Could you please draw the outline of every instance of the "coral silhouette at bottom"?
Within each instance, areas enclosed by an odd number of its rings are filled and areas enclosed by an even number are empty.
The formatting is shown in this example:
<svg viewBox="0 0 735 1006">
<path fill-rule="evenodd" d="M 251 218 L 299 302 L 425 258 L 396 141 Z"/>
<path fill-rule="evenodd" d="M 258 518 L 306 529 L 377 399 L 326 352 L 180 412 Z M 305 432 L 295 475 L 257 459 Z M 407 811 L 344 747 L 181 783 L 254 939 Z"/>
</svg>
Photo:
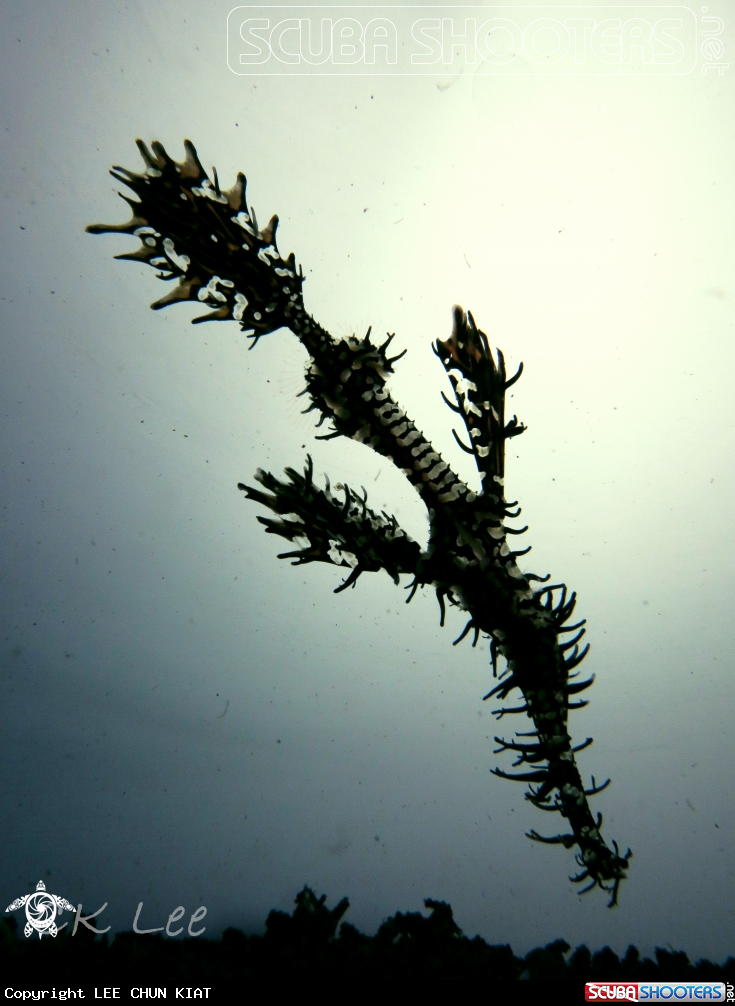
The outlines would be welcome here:
<svg viewBox="0 0 735 1006">
<path fill-rule="evenodd" d="M 218 939 L 173 939 L 123 932 L 109 942 L 81 929 L 73 939 L 62 932 L 54 939 L 27 941 L 17 936 L 15 919 L 4 919 L 0 924 L 0 971 L 9 983 L 11 973 L 40 984 L 46 979 L 59 986 L 82 979 L 85 985 L 133 982 L 136 986 L 168 983 L 206 985 L 221 993 L 228 985 L 252 980 L 317 979 L 434 979 L 456 981 L 479 979 L 496 983 L 521 980 L 584 981 L 735 981 L 735 960 L 730 956 L 722 967 L 703 959 L 692 965 L 685 953 L 656 949 L 655 960 L 641 957 L 638 949 L 631 945 L 621 960 L 608 946 L 593 954 L 584 944 L 570 954 L 570 946 L 563 938 L 528 953 L 524 958 L 516 956 L 509 945 L 489 945 L 481 937 L 467 938 L 454 920 L 450 904 L 426 898 L 427 915 L 417 912 L 397 913 L 385 921 L 371 938 L 342 920 L 350 905 L 346 897 L 330 910 L 325 895 L 318 897 L 306 886 L 295 898 L 296 906 L 292 914 L 274 910 L 267 917 L 264 935 L 248 935 L 231 927 Z"/>
</svg>

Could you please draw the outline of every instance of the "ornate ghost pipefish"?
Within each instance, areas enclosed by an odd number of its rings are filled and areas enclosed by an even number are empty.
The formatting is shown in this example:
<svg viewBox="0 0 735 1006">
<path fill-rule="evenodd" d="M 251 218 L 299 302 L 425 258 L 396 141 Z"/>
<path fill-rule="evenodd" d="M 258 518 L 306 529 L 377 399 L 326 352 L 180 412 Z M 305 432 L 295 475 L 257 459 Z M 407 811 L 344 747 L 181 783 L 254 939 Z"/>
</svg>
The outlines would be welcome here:
<svg viewBox="0 0 735 1006">
<path fill-rule="evenodd" d="M 133 210 L 128 224 L 89 226 L 89 233 L 123 233 L 139 237 L 141 247 L 117 258 L 146 263 L 175 286 L 151 307 L 155 310 L 183 301 L 200 302 L 211 310 L 192 322 L 234 320 L 254 342 L 284 326 L 292 331 L 309 353 L 304 394 L 331 430 L 317 439 L 346 436 L 365 444 L 395 464 L 416 489 L 428 509 L 430 536 L 425 551 L 400 528 L 394 516 L 369 509 L 366 495 L 342 486 L 343 500 L 314 484 L 310 456 L 303 475 L 288 467 L 285 482 L 259 469 L 255 476 L 262 489 L 240 484 L 247 497 L 268 507 L 277 517 L 257 517 L 267 530 L 302 546 L 280 555 L 297 565 L 319 561 L 351 570 L 335 593 L 353 586 L 363 572 L 385 570 L 398 584 L 400 573 L 412 576 L 408 603 L 420 586 L 431 585 L 437 593 L 443 626 L 446 601 L 466 612 L 469 620 L 455 644 L 472 631 L 474 647 L 480 635 L 489 639 L 495 685 L 485 697 L 504 701 L 514 690 L 522 694 L 523 704 L 494 710 L 495 715 L 526 714 L 535 729 L 496 742 L 530 770 L 512 774 L 493 768 L 496 775 L 529 783 L 526 799 L 542 810 L 557 812 L 569 822 L 569 833 L 546 837 L 530 830 L 530 839 L 576 848 L 580 873 L 571 880 L 607 890 L 614 906 L 632 854 L 602 840 L 602 814 L 593 817 L 587 800 L 610 783 L 584 788 L 574 755 L 593 742 L 591 738 L 574 747 L 568 729 L 568 712 L 588 703 L 573 699 L 590 686 L 595 676 L 579 681 L 577 668 L 590 646 L 580 647 L 585 621 L 569 624 L 577 599 L 562 583 L 533 588 L 549 579 L 520 571 L 515 559 L 531 550 L 511 551 L 506 536 L 524 533 L 503 523 L 519 515 L 504 498 L 504 441 L 525 432 L 515 416 L 505 421 L 505 394 L 523 370 L 507 380 L 502 351 L 494 358 L 486 336 L 470 314 L 454 306 L 452 334 L 433 347 L 449 376 L 455 401 L 443 400 L 464 421 L 467 444 L 453 431 L 461 448 L 474 457 L 482 487 L 476 494 L 460 479 L 392 397 L 385 384 L 401 354 L 388 356 L 392 334 L 379 346 L 366 336 L 335 339 L 305 311 L 303 299 L 303 271 L 296 269 L 294 254 L 283 260 L 276 244 L 277 215 L 261 230 L 245 199 L 246 178 L 240 173 L 232 189 L 221 190 L 215 169 L 210 180 L 188 140 L 183 164 L 173 161 L 160 143 L 137 143 L 147 169 L 140 175 L 115 166 L 111 174 L 135 193 L 137 201 L 121 194 Z M 505 667 L 498 677 L 498 656 L 505 658 Z"/>
</svg>

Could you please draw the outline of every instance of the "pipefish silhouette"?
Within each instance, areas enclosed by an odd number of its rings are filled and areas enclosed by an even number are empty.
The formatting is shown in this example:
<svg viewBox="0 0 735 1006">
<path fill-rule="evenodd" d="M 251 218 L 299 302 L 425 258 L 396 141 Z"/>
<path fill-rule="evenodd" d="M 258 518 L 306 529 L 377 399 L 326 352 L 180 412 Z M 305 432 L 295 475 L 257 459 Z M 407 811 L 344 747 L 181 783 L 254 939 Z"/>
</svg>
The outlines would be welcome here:
<svg viewBox="0 0 735 1006">
<path fill-rule="evenodd" d="M 354 585 L 362 573 L 385 570 L 398 585 L 401 573 L 412 576 L 407 603 L 425 584 L 434 587 L 444 623 L 446 602 L 466 612 L 468 620 L 455 645 L 472 632 L 474 647 L 481 635 L 488 640 L 495 683 L 485 697 L 504 701 L 514 692 L 521 692 L 522 704 L 493 710 L 499 719 L 510 713 L 530 718 L 533 728 L 508 740 L 497 736 L 498 752 L 510 752 L 527 771 L 512 773 L 493 768 L 496 775 L 530 784 L 525 796 L 539 810 L 557 812 L 568 822 L 569 832 L 545 837 L 531 829 L 530 839 L 577 849 L 578 874 L 571 880 L 607 891 L 614 906 L 632 854 L 607 845 L 601 834 L 602 814 L 593 817 L 587 800 L 610 784 L 584 786 L 574 756 L 593 741 L 589 738 L 574 747 L 568 728 L 568 711 L 588 704 L 575 698 L 591 685 L 594 676 L 580 681 L 578 669 L 590 646 L 581 647 L 585 619 L 569 625 L 577 596 L 564 585 L 520 570 L 516 560 L 531 550 L 512 551 L 507 538 L 524 532 L 503 523 L 520 515 L 504 496 L 504 442 L 524 432 L 516 417 L 505 420 L 505 392 L 521 377 L 522 365 L 507 379 L 502 351 L 493 356 L 487 337 L 461 307 L 454 306 L 452 335 L 432 347 L 449 376 L 454 399 L 441 398 L 463 422 L 467 443 L 453 430 L 459 446 L 473 457 L 481 477 L 481 491 L 475 494 L 452 470 L 390 394 L 386 383 L 402 354 L 388 356 L 392 333 L 379 346 L 372 342 L 370 328 L 364 337 L 334 338 L 305 311 L 302 273 L 292 254 L 284 260 L 276 244 L 277 215 L 260 230 L 254 210 L 247 206 L 243 173 L 228 192 L 221 189 L 215 168 L 210 180 L 188 140 L 183 164 L 173 161 L 158 141 L 149 150 L 140 139 L 137 144 L 146 166 L 142 175 L 116 166 L 111 173 L 139 198 L 124 196 L 134 214 L 127 224 L 88 226 L 89 233 L 124 233 L 141 239 L 137 251 L 116 256 L 155 267 L 161 279 L 175 283 L 167 294 L 151 305 L 154 311 L 178 302 L 196 301 L 211 309 L 193 322 L 234 320 L 253 341 L 286 326 L 309 352 L 305 390 L 310 410 L 332 425 L 319 439 L 349 437 L 368 446 L 394 464 L 414 486 L 426 506 L 431 526 L 425 551 L 400 528 L 394 516 L 369 509 L 366 495 L 343 485 L 340 496 L 315 484 L 309 455 L 303 474 L 287 467 L 285 481 L 259 469 L 255 477 L 262 489 L 239 483 L 247 498 L 266 506 L 276 517 L 257 517 L 268 531 L 300 546 L 280 555 L 298 565 L 317 561 L 350 569 L 336 593 Z M 506 663 L 498 675 L 498 656 Z"/>
</svg>

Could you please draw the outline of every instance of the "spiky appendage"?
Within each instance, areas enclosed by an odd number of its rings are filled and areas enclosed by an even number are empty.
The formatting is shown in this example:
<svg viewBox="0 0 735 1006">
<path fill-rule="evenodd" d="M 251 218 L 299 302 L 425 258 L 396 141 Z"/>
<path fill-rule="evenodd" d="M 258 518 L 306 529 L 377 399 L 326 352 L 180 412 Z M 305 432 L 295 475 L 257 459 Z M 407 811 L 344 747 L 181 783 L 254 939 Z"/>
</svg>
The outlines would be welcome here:
<svg viewBox="0 0 735 1006">
<path fill-rule="evenodd" d="M 265 228 L 259 231 L 255 212 L 246 205 L 246 178 L 241 172 L 231 190 L 221 191 L 216 171 L 212 182 L 202 167 L 193 144 L 185 140 L 185 162 L 174 162 L 159 142 L 152 142 L 152 153 L 140 139 L 136 142 L 147 168 L 142 175 L 117 166 L 110 173 L 138 195 L 138 202 L 121 194 L 134 211 L 130 222 L 120 225 L 95 224 L 86 228 L 89 233 L 126 233 L 140 238 L 141 248 L 116 258 L 142 262 L 160 270 L 158 277 L 167 281 L 179 280 L 172 290 L 150 306 L 155 310 L 183 301 L 198 301 L 214 310 L 194 319 L 194 323 L 212 320 L 236 320 L 254 340 L 287 324 L 297 306 L 303 306 L 301 289 L 304 275 L 296 272 L 294 255 L 283 261 L 276 245 L 278 218 L 275 214 Z"/>
<path fill-rule="evenodd" d="M 504 441 L 525 431 L 515 417 L 505 422 L 505 393 L 522 372 L 507 380 L 502 352 L 495 362 L 487 339 L 471 317 L 455 306 L 452 336 L 434 347 L 450 378 L 456 402 L 444 401 L 464 422 L 467 444 L 454 433 L 462 449 L 474 456 L 483 486 L 477 495 L 454 472 L 392 398 L 385 384 L 398 357 L 387 356 L 392 335 L 379 347 L 367 336 L 336 340 L 308 315 L 303 306 L 301 270 L 296 271 L 294 256 L 282 260 L 275 241 L 277 216 L 262 232 L 246 203 L 244 175 L 225 193 L 207 177 L 190 142 L 186 141 L 186 161 L 177 165 L 157 142 L 150 151 L 137 141 L 147 167 L 143 176 L 117 168 L 112 173 L 136 193 L 131 221 L 122 225 L 96 225 L 87 229 L 94 233 L 120 232 L 140 237 L 141 249 L 121 257 L 151 264 L 164 280 L 179 280 L 172 292 L 152 305 L 155 309 L 186 300 L 199 300 L 214 310 L 194 321 L 234 319 L 254 341 L 284 325 L 292 330 L 310 354 L 305 391 L 312 409 L 332 424 L 324 439 L 347 435 L 391 460 L 410 480 L 426 504 L 430 519 L 429 545 L 424 552 L 399 529 L 394 517 L 376 515 L 355 492 L 345 487 L 343 503 L 313 484 L 310 458 L 304 477 L 289 468 L 287 484 L 261 471 L 257 477 L 268 493 L 240 484 L 246 495 L 273 510 L 281 519 L 259 518 L 267 530 L 291 541 L 303 536 L 307 547 L 283 555 L 299 564 L 318 560 L 352 569 L 337 591 L 354 584 L 361 572 L 385 569 L 396 581 L 402 572 L 413 576 L 409 601 L 419 586 L 430 584 L 435 588 L 444 621 L 445 601 L 468 612 L 468 622 L 457 643 L 472 631 L 474 646 L 482 632 L 489 640 L 494 677 L 499 654 L 507 666 L 486 698 L 506 699 L 516 688 L 523 695 L 523 705 L 495 710 L 499 718 L 510 713 L 527 714 L 535 729 L 508 741 L 496 737 L 502 751 L 510 751 L 531 770 L 513 775 L 495 769 L 496 775 L 535 784 L 525 795 L 539 809 L 558 812 L 568 820 L 572 832 L 546 838 L 531 830 L 529 838 L 578 848 L 579 875 L 571 879 L 608 890 L 613 906 L 631 854 L 608 848 L 600 834 L 601 816 L 593 818 L 586 799 L 605 787 L 583 787 L 574 756 L 592 740 L 574 747 L 567 729 L 568 712 L 587 703 L 571 700 L 593 682 L 576 680 L 576 669 L 589 648 L 579 649 L 584 622 L 568 625 L 577 599 L 561 584 L 532 589 L 532 582 L 549 580 L 520 570 L 515 559 L 530 550 L 511 552 L 506 536 L 524 533 L 503 523 L 521 513 L 504 500 Z M 569 631 L 577 634 L 565 643 L 560 638 Z"/>
<path fill-rule="evenodd" d="M 398 585 L 401 573 L 415 574 L 421 551 L 420 546 L 398 526 L 395 517 L 385 514 L 379 515 L 367 507 L 367 492 L 360 496 L 347 486 L 336 486 L 345 494 L 342 504 L 334 499 L 328 480 L 325 490 L 314 485 L 312 458 L 308 457 L 304 476 L 287 467 L 288 484 L 259 469 L 255 477 L 271 494 L 240 483 L 237 487 L 246 492 L 246 497 L 264 505 L 279 515 L 280 519 L 258 517 L 266 530 L 292 541 L 301 538 L 307 541 L 306 547 L 280 554 L 278 558 L 294 558 L 294 566 L 316 561 L 351 568 L 350 574 L 335 593 L 354 585 L 363 572 L 385 570 Z"/>
</svg>

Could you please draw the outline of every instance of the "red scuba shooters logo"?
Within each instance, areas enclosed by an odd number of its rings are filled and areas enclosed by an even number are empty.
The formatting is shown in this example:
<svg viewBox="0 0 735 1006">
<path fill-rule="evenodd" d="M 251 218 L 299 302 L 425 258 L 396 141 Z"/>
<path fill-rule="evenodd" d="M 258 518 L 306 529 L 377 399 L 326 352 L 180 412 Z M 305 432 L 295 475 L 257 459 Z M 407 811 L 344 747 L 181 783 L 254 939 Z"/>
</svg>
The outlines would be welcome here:
<svg viewBox="0 0 735 1006">
<path fill-rule="evenodd" d="M 589 1002 L 608 1002 L 617 1001 L 640 1002 L 646 1001 L 655 1002 L 668 1001 L 672 1002 L 703 1001 L 724 1002 L 726 998 L 726 983 L 716 982 L 705 983 L 697 982 L 676 983 L 668 982 L 586 982 L 585 987 L 585 1000 Z"/>
</svg>

